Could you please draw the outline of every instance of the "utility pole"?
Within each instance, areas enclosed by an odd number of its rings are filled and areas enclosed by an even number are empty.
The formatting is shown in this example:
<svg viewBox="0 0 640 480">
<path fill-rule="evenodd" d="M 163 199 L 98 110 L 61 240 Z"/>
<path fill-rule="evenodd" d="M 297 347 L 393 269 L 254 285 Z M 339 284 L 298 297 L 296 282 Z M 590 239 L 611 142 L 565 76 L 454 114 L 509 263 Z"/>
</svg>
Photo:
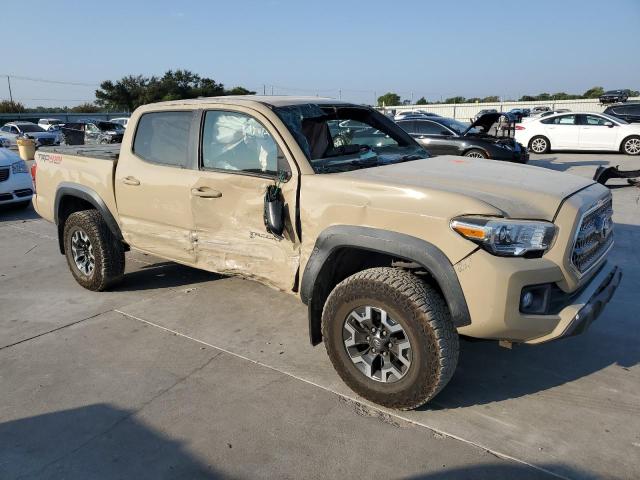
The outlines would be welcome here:
<svg viewBox="0 0 640 480">
<path fill-rule="evenodd" d="M 12 92 L 11 87 L 10 81 L 10 77 L 11 76 L 7 75 L 7 79 L 9 91 L 10 97 L 10 102 L 13 104 Z"/>
<path fill-rule="evenodd" d="M 274 94 L 274 87 L 275 86 L 271 85 L 271 96 L 275 95 Z"/>
<path fill-rule="evenodd" d="M 341 89 L 339 91 L 339 98 L 341 101 L 342 96 Z"/>
<path fill-rule="evenodd" d="M 266 95 L 266 84 L 263 84 L 263 95 Z"/>
</svg>

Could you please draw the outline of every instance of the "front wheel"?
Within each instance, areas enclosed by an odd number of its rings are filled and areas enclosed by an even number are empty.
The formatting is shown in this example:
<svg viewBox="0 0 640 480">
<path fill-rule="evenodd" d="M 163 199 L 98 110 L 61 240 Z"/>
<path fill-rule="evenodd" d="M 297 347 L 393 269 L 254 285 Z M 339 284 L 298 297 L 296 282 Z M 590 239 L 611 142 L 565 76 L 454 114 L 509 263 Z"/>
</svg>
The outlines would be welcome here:
<svg viewBox="0 0 640 480">
<path fill-rule="evenodd" d="M 640 155 L 640 136 L 633 136 L 624 140 L 622 144 L 622 148 L 623 152 L 629 155 Z"/>
<path fill-rule="evenodd" d="M 322 330 L 327 353 L 336 371 L 349 387 L 364 398 L 387 407 L 406 410 L 418 407 L 431 399 L 448 383 L 456 368 L 458 356 L 458 336 L 443 298 L 436 290 L 409 272 L 394 268 L 384 267 L 365 270 L 349 277 L 335 287 L 327 300 L 322 317 Z"/>
<path fill-rule="evenodd" d="M 70 269 L 76 281 L 84 288 L 95 291 L 102 291 L 114 285 L 122 279 L 124 273 L 125 261 L 124 250 L 122 244 L 112 233 L 97 210 L 86 210 L 72 213 L 65 222 L 63 236 L 66 258 Z"/>
</svg>

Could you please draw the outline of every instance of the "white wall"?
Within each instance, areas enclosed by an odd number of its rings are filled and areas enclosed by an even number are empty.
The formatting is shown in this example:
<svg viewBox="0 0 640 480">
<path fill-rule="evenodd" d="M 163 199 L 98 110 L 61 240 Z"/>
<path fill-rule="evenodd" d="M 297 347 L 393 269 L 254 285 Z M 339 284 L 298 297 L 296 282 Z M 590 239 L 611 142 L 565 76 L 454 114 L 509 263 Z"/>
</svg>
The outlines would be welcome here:
<svg viewBox="0 0 640 480">
<path fill-rule="evenodd" d="M 435 113 L 442 116 L 453 118 L 463 121 L 468 121 L 472 118 L 482 109 L 495 109 L 499 111 L 508 111 L 513 108 L 532 108 L 536 106 L 549 106 L 552 110 L 559 109 L 567 109 L 577 112 L 602 112 L 606 107 L 606 105 L 601 105 L 598 99 L 580 99 L 576 100 L 551 101 L 515 102 L 479 103 L 417 105 L 385 107 L 385 111 L 393 110 L 397 113 L 403 111 L 419 109 Z M 628 100 L 640 100 L 639 96 Z"/>
</svg>

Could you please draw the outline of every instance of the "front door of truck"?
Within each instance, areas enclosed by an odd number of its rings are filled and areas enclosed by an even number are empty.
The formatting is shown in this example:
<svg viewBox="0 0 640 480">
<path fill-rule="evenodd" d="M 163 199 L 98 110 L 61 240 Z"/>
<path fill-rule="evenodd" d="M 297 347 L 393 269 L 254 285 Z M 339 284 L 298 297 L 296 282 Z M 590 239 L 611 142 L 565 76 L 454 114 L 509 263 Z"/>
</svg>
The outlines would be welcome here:
<svg viewBox="0 0 640 480">
<path fill-rule="evenodd" d="M 197 267 L 208 270 L 251 277 L 288 292 L 293 288 L 299 261 L 299 242 L 295 226 L 296 196 L 298 177 L 294 162 L 284 156 L 283 142 L 265 118 L 236 106 L 230 109 L 205 111 L 202 123 L 199 174 L 191 189 L 191 205 L 195 228 Z M 268 186 L 278 182 L 279 177 L 287 180 L 280 183 L 285 203 L 285 231 L 281 239 L 266 231 L 263 217 L 265 192 Z"/>
<path fill-rule="evenodd" d="M 143 113 L 136 126 L 131 150 L 123 146 L 116 169 L 115 182 L 116 203 L 124 239 L 132 246 L 150 253 L 191 265 L 195 263 L 196 258 L 193 239 L 193 220 L 191 212 L 191 187 L 197 181 L 198 173 L 196 168 L 198 124 L 195 111 L 163 111 Z"/>
</svg>

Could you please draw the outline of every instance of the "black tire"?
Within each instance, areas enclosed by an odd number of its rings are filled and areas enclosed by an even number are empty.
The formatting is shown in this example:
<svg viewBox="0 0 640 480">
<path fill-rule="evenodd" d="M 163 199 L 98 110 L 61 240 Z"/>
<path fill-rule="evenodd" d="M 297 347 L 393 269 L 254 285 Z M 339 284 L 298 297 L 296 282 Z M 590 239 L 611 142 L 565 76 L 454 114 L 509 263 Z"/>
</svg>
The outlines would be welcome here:
<svg viewBox="0 0 640 480">
<path fill-rule="evenodd" d="M 488 155 L 483 150 L 479 149 L 471 149 L 464 153 L 465 158 L 466 157 L 479 158 L 488 158 Z"/>
<path fill-rule="evenodd" d="M 124 275 L 125 261 L 124 250 L 122 244 L 113 234 L 104 221 L 100 213 L 96 210 L 85 210 L 72 213 L 67 219 L 64 225 L 63 238 L 67 263 L 76 281 L 86 289 L 94 291 L 102 291 L 118 283 Z M 80 270 L 76 263 L 72 249 L 72 237 L 76 231 L 83 232 L 88 238 L 91 246 L 94 259 L 94 266 L 91 272 L 87 274 Z"/>
<path fill-rule="evenodd" d="M 457 365 L 459 346 L 457 332 L 451 320 L 445 301 L 437 291 L 409 272 L 394 268 L 384 267 L 365 270 L 349 277 L 336 286 L 328 297 L 322 316 L 322 332 L 327 353 L 336 371 L 347 385 L 358 394 L 373 402 L 390 408 L 406 410 L 415 408 L 429 401 L 449 382 Z M 411 345 L 411 363 L 403 377 L 391 383 L 385 383 L 369 378 L 356 367 L 345 347 L 343 335 L 343 327 L 351 310 L 367 305 L 386 310 L 404 330 Z"/>
<path fill-rule="evenodd" d="M 640 154 L 639 143 L 640 145 L 640 136 L 634 135 L 626 138 L 622 141 L 620 149 L 623 153 L 635 156 Z"/>
<path fill-rule="evenodd" d="M 544 136 L 535 136 L 529 141 L 528 149 L 534 153 L 539 154 L 544 154 L 550 152 L 550 143 L 548 139 Z"/>
</svg>

